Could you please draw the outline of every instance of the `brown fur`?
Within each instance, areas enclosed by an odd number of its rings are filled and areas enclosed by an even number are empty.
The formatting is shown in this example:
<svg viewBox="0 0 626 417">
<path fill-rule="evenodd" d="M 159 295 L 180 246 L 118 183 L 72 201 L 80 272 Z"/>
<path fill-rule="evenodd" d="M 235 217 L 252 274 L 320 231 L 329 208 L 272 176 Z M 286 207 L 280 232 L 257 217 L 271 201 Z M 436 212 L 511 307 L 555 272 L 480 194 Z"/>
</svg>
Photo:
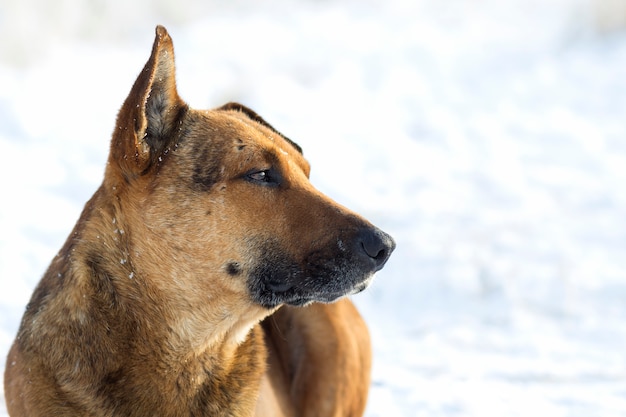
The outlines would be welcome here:
<svg viewBox="0 0 626 417">
<path fill-rule="evenodd" d="M 190 109 L 176 93 L 172 42 L 166 30 L 159 26 L 151 56 L 119 112 L 103 183 L 86 205 L 76 226 L 33 293 L 7 360 L 4 389 L 10 416 L 361 416 L 366 405 L 371 355 L 367 328 L 348 299 L 326 304 L 365 288 L 393 251 L 393 240 L 368 222 L 324 196 L 308 182 L 309 166 L 300 148 L 243 105 L 232 103 L 209 112 Z"/>
</svg>

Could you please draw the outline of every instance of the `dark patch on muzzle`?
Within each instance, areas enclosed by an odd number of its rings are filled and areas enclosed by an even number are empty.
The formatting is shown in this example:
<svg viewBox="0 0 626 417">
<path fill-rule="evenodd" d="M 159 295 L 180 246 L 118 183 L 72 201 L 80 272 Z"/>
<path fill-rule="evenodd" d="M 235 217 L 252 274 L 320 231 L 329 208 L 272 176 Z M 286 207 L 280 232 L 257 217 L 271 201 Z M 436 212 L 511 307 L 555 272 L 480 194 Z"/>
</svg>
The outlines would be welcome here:
<svg viewBox="0 0 626 417">
<path fill-rule="evenodd" d="M 261 254 L 257 263 L 248 275 L 248 285 L 253 299 L 258 303 L 268 308 L 276 307 L 281 304 L 302 305 L 315 301 L 320 302 L 332 302 L 344 296 L 362 291 L 368 286 L 374 273 L 382 269 L 395 247 L 395 243 L 390 236 L 376 228 L 364 228 L 351 233 L 342 233 L 322 247 L 309 252 L 300 260 L 289 254 L 276 239 L 257 239 L 253 251 Z"/>
</svg>

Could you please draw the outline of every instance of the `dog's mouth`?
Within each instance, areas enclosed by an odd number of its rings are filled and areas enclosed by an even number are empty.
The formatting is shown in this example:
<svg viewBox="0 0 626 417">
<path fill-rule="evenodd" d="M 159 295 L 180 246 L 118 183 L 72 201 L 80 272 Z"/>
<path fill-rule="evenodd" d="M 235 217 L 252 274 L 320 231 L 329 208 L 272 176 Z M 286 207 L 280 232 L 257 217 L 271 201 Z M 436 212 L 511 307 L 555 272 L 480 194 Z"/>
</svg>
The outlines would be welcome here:
<svg viewBox="0 0 626 417">
<path fill-rule="evenodd" d="M 284 303 L 295 306 L 304 306 L 314 302 L 331 303 L 345 296 L 348 296 L 360 293 L 370 286 L 373 280 L 373 274 L 368 276 L 361 282 L 356 285 L 351 289 L 347 291 L 335 292 L 328 292 L 315 296 L 296 298 Z"/>
<path fill-rule="evenodd" d="M 268 288 L 260 294 L 263 301 L 263 305 L 268 308 L 274 307 L 281 304 L 286 304 L 294 306 L 305 306 L 313 302 L 331 303 L 345 296 L 353 295 L 364 291 L 371 283 L 373 279 L 373 273 L 368 276 L 364 276 L 362 281 L 358 282 L 354 285 L 346 285 L 346 288 L 321 288 L 316 291 L 309 289 L 307 285 L 290 287 L 282 291 L 278 291 L 272 288 Z M 315 281 L 315 278 L 310 279 Z"/>
<path fill-rule="evenodd" d="M 338 245 L 330 245 L 326 248 L 312 251 L 299 262 L 286 254 L 277 243 L 264 241 L 262 259 L 248 274 L 248 286 L 253 300 L 268 309 L 284 304 L 303 306 L 313 302 L 330 303 L 342 297 L 359 293 L 366 289 L 372 281 L 374 274 L 384 266 L 395 246 L 393 239 L 377 228 L 358 231 L 350 244 L 344 243 L 346 239 L 338 240 Z"/>
<path fill-rule="evenodd" d="M 253 280 L 260 281 L 258 286 L 252 292 L 255 301 L 267 308 L 273 308 L 279 305 L 286 304 L 294 306 L 304 306 L 314 302 L 331 303 L 343 297 L 359 293 L 363 291 L 369 286 L 373 279 L 373 273 L 366 276 L 359 277 L 357 282 L 352 284 L 350 279 L 346 279 L 350 274 L 335 278 L 333 284 L 327 286 L 321 283 L 328 281 L 326 277 L 308 277 L 300 282 L 294 282 L 285 276 L 285 282 L 290 282 L 290 284 L 281 283 L 280 285 L 273 285 L 267 282 L 263 282 L 258 277 Z"/>
</svg>

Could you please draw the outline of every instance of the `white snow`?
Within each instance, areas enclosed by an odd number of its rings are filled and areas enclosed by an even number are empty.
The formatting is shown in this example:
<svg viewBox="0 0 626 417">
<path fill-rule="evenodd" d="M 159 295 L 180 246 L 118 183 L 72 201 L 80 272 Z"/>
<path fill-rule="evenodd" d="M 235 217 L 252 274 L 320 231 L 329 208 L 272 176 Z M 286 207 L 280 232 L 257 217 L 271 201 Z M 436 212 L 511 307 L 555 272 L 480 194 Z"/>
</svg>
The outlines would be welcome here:
<svg viewBox="0 0 626 417">
<path fill-rule="evenodd" d="M 195 108 L 211 108 L 232 100 L 245 103 L 302 146 L 313 167 L 312 180 L 323 192 L 363 214 L 397 239 L 398 249 L 367 291 L 353 298 L 370 324 L 375 350 L 373 381 L 367 416 L 549 416 L 614 417 L 626 415 L 626 66 L 626 13 L 622 2 L 611 0 L 358 0 L 233 2 L 183 0 L 94 2 L 65 0 L 50 7 L 43 0 L 0 1 L 0 196 L 0 356 L 4 359 L 34 286 L 72 228 L 82 208 L 101 181 L 116 113 L 149 54 L 156 23 L 166 24 L 176 44 L 179 94 Z M 0 416 L 7 415 L 1 400 Z"/>
</svg>

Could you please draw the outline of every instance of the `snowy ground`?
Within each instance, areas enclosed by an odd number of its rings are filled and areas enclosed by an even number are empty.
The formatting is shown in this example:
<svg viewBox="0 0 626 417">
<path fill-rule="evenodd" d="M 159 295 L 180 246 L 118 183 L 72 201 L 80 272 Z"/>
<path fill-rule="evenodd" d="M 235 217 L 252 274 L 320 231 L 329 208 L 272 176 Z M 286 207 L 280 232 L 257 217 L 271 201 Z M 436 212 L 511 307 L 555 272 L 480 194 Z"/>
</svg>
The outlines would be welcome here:
<svg viewBox="0 0 626 417">
<path fill-rule="evenodd" d="M 368 416 L 492 416 L 609 417 L 626 415 L 626 32 L 613 31 L 616 13 L 595 13 L 599 6 L 576 0 L 366 0 L 231 2 L 158 1 L 58 2 L 0 0 L 0 145 L 3 155 L 0 171 L 0 356 L 5 356 L 33 287 L 73 226 L 83 205 L 101 180 L 115 115 L 149 53 L 155 23 L 166 24 L 176 44 L 180 95 L 196 108 L 213 107 L 231 100 L 242 101 L 302 145 L 313 166 L 312 181 L 333 198 L 357 210 L 397 238 L 398 249 L 371 289 L 355 298 L 374 334 L 375 362 Z"/>
</svg>

